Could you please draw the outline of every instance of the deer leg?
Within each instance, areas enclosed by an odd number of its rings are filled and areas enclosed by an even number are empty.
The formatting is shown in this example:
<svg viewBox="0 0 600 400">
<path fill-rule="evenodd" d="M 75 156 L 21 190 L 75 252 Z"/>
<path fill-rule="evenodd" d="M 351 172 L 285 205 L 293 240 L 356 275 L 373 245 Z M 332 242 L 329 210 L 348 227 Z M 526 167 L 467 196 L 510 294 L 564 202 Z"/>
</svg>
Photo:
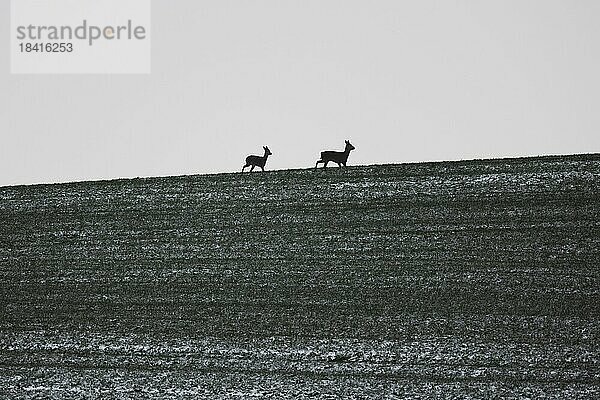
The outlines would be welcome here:
<svg viewBox="0 0 600 400">
<path fill-rule="evenodd" d="M 250 171 L 251 172 L 254 170 L 255 166 L 256 165 L 252 165 Z"/>
<path fill-rule="evenodd" d="M 317 168 L 319 163 L 323 163 L 323 161 L 321 160 L 317 160 L 316 164 L 315 165 L 315 170 Z"/>
<path fill-rule="evenodd" d="M 263 173 L 265 171 L 263 166 L 260 166 Z"/>
<path fill-rule="evenodd" d="M 341 163 L 337 163 L 339 168 L 343 167 L 342 166 L 342 164 Z"/>
<path fill-rule="evenodd" d="M 324 161 L 324 165 L 323 168 L 326 168 L 329 162 L 330 161 Z"/>
<path fill-rule="evenodd" d="M 242 172 L 243 173 L 245 168 L 249 166 L 250 165 L 245 165 L 244 167 L 243 165 Z"/>
</svg>

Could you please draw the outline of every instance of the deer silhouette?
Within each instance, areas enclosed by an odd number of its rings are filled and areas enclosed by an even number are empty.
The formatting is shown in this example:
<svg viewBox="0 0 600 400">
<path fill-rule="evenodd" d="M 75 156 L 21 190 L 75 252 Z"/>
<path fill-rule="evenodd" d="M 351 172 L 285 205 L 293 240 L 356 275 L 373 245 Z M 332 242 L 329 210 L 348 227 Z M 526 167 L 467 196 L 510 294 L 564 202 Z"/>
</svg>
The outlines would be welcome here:
<svg viewBox="0 0 600 400">
<path fill-rule="evenodd" d="M 264 167 L 266 163 L 268 156 L 272 154 L 267 146 L 263 146 L 264 152 L 264 156 L 250 155 L 246 158 L 246 163 L 242 169 L 242 174 L 247 166 L 251 166 L 250 173 L 257 166 L 261 168 L 264 173 Z"/>
<path fill-rule="evenodd" d="M 345 142 L 345 149 L 343 152 L 331 151 L 327 151 L 321 152 L 321 158 L 316 162 L 315 167 L 316 169 L 319 163 L 323 163 L 324 164 L 323 168 L 326 168 L 329 162 L 333 162 L 337 163 L 339 167 L 346 166 L 347 160 L 350 152 L 356 148 L 347 140 Z"/>
</svg>

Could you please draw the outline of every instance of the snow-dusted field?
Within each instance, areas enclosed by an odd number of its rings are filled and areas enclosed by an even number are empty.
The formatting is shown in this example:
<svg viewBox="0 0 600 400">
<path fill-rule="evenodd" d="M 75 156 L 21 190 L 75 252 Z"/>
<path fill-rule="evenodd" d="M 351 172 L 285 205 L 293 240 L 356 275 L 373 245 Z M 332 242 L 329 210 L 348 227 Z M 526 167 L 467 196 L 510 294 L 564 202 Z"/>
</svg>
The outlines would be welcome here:
<svg viewBox="0 0 600 400">
<path fill-rule="evenodd" d="M 600 398 L 600 155 L 356 167 L 345 170 L 299 170 L 249 174 L 232 174 L 0 188 L 0 398 L 333 398 Z"/>
</svg>

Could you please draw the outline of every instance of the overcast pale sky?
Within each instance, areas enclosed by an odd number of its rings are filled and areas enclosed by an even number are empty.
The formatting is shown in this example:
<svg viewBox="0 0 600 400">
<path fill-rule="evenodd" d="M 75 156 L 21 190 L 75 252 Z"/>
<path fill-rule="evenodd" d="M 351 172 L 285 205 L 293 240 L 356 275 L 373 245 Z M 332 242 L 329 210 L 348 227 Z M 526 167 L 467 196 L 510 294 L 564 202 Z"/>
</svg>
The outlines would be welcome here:
<svg viewBox="0 0 600 400">
<path fill-rule="evenodd" d="M 0 185 L 4 185 L 145 176 L 156 176 L 239 171 L 247 154 L 262 154 L 262 145 L 268 145 L 274 154 L 266 165 L 269 170 L 313 166 L 322 149 L 342 150 L 346 138 L 357 147 L 348 160 L 351 165 L 514 156 L 600 152 L 600 1 L 592 0 L 403 1 L 399 0 L 213 0 L 153 0 L 152 75 L 9 75 L 9 1 L 0 1 L 0 133 Z"/>
</svg>

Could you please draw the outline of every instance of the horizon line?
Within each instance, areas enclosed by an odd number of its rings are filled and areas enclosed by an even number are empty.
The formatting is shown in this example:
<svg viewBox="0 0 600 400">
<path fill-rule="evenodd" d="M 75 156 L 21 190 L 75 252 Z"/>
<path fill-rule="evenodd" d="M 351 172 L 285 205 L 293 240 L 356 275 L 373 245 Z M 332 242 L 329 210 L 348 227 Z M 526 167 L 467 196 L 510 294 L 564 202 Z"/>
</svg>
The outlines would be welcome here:
<svg viewBox="0 0 600 400">
<path fill-rule="evenodd" d="M 598 156 L 600 162 L 600 152 L 592 152 L 590 153 L 547 154 L 537 155 L 515 156 L 482 158 L 456 159 L 400 162 L 384 163 L 362 164 L 352 165 L 343 168 L 351 168 L 375 166 L 417 165 L 470 162 L 481 161 L 506 161 L 528 159 L 581 157 L 590 156 Z M 239 171 L 227 171 L 223 172 L 199 173 L 173 175 L 160 175 L 129 177 L 102 178 L 86 180 L 60 181 L 54 182 L 42 182 L 19 184 L 0 185 L 0 190 L 24 187 L 49 186 L 62 185 L 73 185 L 85 183 L 98 183 L 124 181 L 137 180 L 192 177 L 196 176 L 201 177 L 206 177 L 239 174 L 243 173 Z M 313 170 L 317 168 L 313 167 L 307 167 L 305 168 L 295 168 L 277 169 L 255 172 L 244 172 L 244 174 L 254 174 L 271 173 L 287 171 L 298 171 Z M 329 167 L 337 171 L 338 167 Z"/>
</svg>

